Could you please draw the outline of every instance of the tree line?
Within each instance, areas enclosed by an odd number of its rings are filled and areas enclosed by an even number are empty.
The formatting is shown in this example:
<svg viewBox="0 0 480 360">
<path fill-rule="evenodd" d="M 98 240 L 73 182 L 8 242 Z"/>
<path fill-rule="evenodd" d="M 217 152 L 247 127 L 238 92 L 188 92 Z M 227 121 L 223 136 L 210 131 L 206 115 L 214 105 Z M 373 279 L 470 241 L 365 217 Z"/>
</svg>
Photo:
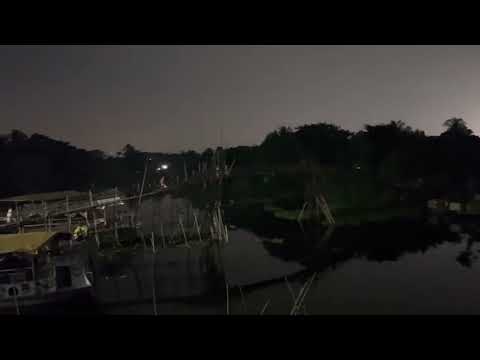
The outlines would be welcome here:
<svg viewBox="0 0 480 360">
<path fill-rule="evenodd" d="M 392 121 L 384 124 L 366 125 L 361 131 L 353 132 L 343 129 L 336 125 L 321 122 L 292 128 L 282 127 L 268 134 L 260 145 L 252 146 L 240 146 L 223 149 L 227 163 L 235 162 L 233 176 L 251 176 L 263 172 L 291 173 L 291 182 L 303 183 L 306 177 L 316 172 L 322 178 L 326 187 L 330 184 L 354 184 L 365 183 L 373 193 L 382 189 L 422 187 L 424 196 L 437 196 L 448 194 L 455 197 L 466 198 L 479 191 L 480 169 L 480 138 L 471 131 L 463 119 L 453 118 L 444 122 L 445 131 L 440 136 L 430 136 L 419 130 L 414 130 L 401 121 Z M 177 177 L 183 179 L 185 169 L 190 173 L 196 170 L 199 163 L 210 160 L 217 149 L 208 148 L 201 153 L 190 151 L 174 154 L 143 152 L 128 144 L 114 156 L 109 156 L 99 150 L 88 151 L 41 134 L 27 135 L 18 130 L 12 130 L 11 133 L 0 138 L 0 159 L 2 166 L 2 175 L 0 179 L 0 196 L 67 190 L 107 189 L 115 186 L 131 189 L 141 183 L 143 172 L 147 166 L 149 176 L 147 181 L 154 182 L 164 174 L 155 172 L 158 164 L 169 163 L 168 177 L 170 182 L 175 182 Z M 288 182 L 282 185 L 288 187 Z"/>
</svg>

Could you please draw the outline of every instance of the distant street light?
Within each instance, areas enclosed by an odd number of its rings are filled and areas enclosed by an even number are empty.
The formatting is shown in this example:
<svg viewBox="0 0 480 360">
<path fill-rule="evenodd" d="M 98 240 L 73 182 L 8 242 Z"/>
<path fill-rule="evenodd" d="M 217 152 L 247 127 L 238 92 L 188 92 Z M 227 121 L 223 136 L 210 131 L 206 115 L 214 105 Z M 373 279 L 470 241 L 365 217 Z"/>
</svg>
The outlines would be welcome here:
<svg viewBox="0 0 480 360">
<path fill-rule="evenodd" d="M 157 171 L 161 171 L 166 170 L 169 168 L 167 164 L 162 164 L 161 166 L 157 168 Z"/>
</svg>

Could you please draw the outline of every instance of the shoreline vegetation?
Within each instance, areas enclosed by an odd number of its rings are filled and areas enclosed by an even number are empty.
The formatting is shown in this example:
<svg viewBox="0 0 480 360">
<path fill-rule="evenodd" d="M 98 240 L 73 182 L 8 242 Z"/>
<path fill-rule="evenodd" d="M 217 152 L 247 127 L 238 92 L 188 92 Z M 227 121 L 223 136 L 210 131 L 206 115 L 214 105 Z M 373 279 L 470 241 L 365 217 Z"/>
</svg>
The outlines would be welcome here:
<svg viewBox="0 0 480 360">
<path fill-rule="evenodd" d="M 417 218 L 426 210 L 428 201 L 432 199 L 456 203 L 468 208 L 465 213 L 479 213 L 480 206 L 471 202 L 480 198 L 480 137 L 474 135 L 463 119 L 453 118 L 444 122 L 445 131 L 437 137 L 411 128 L 401 121 L 370 125 L 357 132 L 352 132 L 331 124 L 321 122 L 292 128 L 282 127 L 268 134 L 260 145 L 207 149 L 201 153 L 190 151 L 175 154 L 143 152 L 128 144 L 115 155 L 107 155 L 100 150 L 87 151 L 43 135 L 35 134 L 28 136 L 17 129 L 0 138 L 0 157 L 5 175 L 0 180 L 0 197 L 5 197 L 65 190 L 99 193 L 104 189 L 116 188 L 128 194 L 165 186 L 179 188 L 176 196 L 186 196 L 203 208 L 205 204 L 220 200 L 224 204 L 260 204 L 264 211 L 281 220 L 296 221 L 301 213 L 304 219 L 311 217 L 309 210 L 301 211 L 308 201 L 332 214 L 336 225 L 345 225 L 384 221 L 400 217 Z"/>
<path fill-rule="evenodd" d="M 356 209 L 340 209 L 334 212 L 335 223 L 337 226 L 348 225 L 359 225 L 363 223 L 377 223 L 392 220 L 398 218 L 411 218 L 416 219 L 421 217 L 422 213 L 422 209 L 418 207 L 400 207 L 396 208 Z M 268 212 L 272 213 L 276 218 L 286 220 L 297 221 L 302 209 L 289 210 L 269 205 L 267 205 L 263 208 Z M 313 216 L 307 212 L 303 217 L 306 220 L 311 220 Z M 328 225 L 328 222 L 322 218 L 321 225 Z"/>
</svg>

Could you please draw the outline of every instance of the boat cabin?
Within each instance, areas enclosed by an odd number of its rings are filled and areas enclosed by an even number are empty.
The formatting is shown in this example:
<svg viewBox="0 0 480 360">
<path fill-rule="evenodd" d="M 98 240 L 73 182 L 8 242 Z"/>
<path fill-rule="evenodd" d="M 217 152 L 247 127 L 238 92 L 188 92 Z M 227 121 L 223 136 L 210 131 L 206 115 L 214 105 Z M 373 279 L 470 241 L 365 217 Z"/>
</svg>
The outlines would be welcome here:
<svg viewBox="0 0 480 360">
<path fill-rule="evenodd" d="M 38 301 L 60 292 L 92 287 L 86 275 L 86 257 L 84 241 L 75 241 L 71 233 L 53 232 L 32 232 L 25 233 L 0 235 L 0 301 L 15 302 L 23 299 L 27 300 Z"/>
</svg>

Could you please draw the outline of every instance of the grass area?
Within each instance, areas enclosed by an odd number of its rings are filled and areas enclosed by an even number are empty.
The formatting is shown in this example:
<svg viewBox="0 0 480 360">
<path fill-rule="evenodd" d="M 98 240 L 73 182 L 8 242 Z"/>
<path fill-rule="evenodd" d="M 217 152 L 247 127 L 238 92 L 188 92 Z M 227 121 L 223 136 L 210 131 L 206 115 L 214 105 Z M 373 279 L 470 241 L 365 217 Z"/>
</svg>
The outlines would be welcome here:
<svg viewBox="0 0 480 360">
<path fill-rule="evenodd" d="M 397 218 L 416 217 L 420 216 L 420 209 L 412 207 L 406 207 L 404 208 L 388 208 L 366 209 L 342 209 L 332 210 L 333 216 L 337 225 L 356 225 L 367 222 L 381 222 Z M 275 217 L 286 220 L 297 220 L 299 214 L 302 209 L 291 210 L 287 210 L 269 205 L 265 205 L 265 211 L 272 212 Z M 307 210 L 304 214 L 304 219 L 309 219 L 310 214 Z"/>
</svg>

